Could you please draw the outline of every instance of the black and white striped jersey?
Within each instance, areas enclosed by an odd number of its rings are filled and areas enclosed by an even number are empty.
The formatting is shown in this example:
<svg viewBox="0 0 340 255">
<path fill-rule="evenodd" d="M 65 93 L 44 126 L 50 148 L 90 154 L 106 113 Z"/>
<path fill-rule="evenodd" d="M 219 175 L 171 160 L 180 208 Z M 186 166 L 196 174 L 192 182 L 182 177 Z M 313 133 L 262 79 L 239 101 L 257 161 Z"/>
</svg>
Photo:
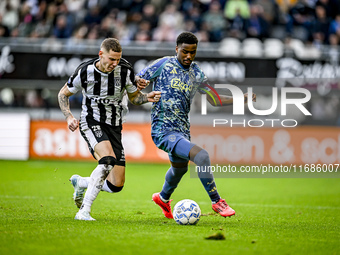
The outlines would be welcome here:
<svg viewBox="0 0 340 255">
<path fill-rule="evenodd" d="M 127 95 L 126 90 L 129 94 L 135 92 L 137 89 L 135 81 L 135 75 L 132 66 L 129 62 L 122 58 L 119 63 L 111 73 L 103 73 L 94 65 L 99 61 L 99 57 L 83 63 L 76 69 L 74 73 L 69 79 L 67 83 L 68 88 L 71 93 L 75 93 L 81 90 L 83 94 L 81 118 L 81 122 L 86 120 L 86 118 L 91 118 L 101 123 L 105 123 L 114 126 L 118 126 L 122 125 L 124 116 L 127 111 Z"/>
</svg>

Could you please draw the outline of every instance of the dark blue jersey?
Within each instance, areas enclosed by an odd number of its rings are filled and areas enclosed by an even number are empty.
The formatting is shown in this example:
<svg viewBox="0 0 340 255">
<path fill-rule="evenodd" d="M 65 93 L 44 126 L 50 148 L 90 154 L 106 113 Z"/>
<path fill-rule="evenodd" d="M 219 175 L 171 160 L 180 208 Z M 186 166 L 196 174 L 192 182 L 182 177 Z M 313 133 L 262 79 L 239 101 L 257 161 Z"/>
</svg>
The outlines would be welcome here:
<svg viewBox="0 0 340 255">
<path fill-rule="evenodd" d="M 193 98 L 199 87 L 207 81 L 207 78 L 198 65 L 194 61 L 187 70 L 179 63 L 176 56 L 171 57 L 165 57 L 157 60 L 141 71 L 138 75 L 143 78 L 152 82 L 154 91 L 161 91 L 161 99 L 158 103 L 153 103 L 152 110 L 152 136 L 163 136 L 171 132 L 181 132 L 186 138 L 190 139 L 190 125 L 189 118 L 190 106 Z"/>
</svg>

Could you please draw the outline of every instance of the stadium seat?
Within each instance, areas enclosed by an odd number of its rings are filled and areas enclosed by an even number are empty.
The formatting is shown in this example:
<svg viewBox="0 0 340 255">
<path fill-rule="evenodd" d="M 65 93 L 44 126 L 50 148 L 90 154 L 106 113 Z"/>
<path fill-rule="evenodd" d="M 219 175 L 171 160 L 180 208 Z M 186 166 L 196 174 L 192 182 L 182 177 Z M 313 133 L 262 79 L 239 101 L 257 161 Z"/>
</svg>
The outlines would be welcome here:
<svg viewBox="0 0 340 255">
<path fill-rule="evenodd" d="M 219 52 L 222 56 L 239 57 L 240 55 L 241 42 L 238 39 L 234 38 L 225 38 L 221 41 L 220 45 Z"/>
<path fill-rule="evenodd" d="M 263 55 L 263 46 L 262 41 L 256 38 L 245 38 L 243 42 L 243 56 L 246 57 L 262 57 Z"/>
<path fill-rule="evenodd" d="M 273 58 L 278 58 L 283 56 L 284 50 L 284 45 L 282 41 L 278 39 L 273 38 L 269 38 L 264 41 L 264 53 L 266 57 Z"/>
</svg>

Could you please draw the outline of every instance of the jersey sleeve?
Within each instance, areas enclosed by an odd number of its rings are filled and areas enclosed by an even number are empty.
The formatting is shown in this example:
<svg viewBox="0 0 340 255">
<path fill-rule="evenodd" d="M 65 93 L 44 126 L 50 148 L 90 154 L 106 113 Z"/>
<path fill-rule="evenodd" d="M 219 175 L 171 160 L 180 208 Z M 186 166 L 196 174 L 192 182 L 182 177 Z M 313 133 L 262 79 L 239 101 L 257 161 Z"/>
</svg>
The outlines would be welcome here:
<svg viewBox="0 0 340 255">
<path fill-rule="evenodd" d="M 139 74 L 137 75 L 146 80 L 153 80 L 159 76 L 165 64 L 168 62 L 169 58 L 170 57 L 164 57 L 154 61 L 153 63 L 146 67 L 138 73 Z"/>
<path fill-rule="evenodd" d="M 208 81 L 208 79 L 204 72 L 197 66 L 197 67 L 199 71 L 199 81 L 200 83 L 198 92 L 201 94 L 205 94 L 209 92 L 210 90 L 211 92 L 211 87 Z"/>
<path fill-rule="evenodd" d="M 70 92 L 74 94 L 81 90 L 82 88 L 81 80 L 80 75 L 82 69 L 78 69 L 73 75 L 71 75 L 67 82 L 67 85 Z"/>
<path fill-rule="evenodd" d="M 125 87 L 128 93 L 135 93 L 133 92 L 137 91 L 136 81 L 135 80 L 135 76 L 133 70 L 129 69 L 128 68 L 127 74 Z"/>
</svg>

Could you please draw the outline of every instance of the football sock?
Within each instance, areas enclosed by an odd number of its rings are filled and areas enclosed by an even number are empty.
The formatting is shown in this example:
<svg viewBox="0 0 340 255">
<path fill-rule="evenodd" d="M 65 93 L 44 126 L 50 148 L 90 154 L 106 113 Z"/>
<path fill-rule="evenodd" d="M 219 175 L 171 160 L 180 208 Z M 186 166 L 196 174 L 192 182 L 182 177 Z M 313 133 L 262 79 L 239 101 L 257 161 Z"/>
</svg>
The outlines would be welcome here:
<svg viewBox="0 0 340 255">
<path fill-rule="evenodd" d="M 91 211 L 91 207 L 94 200 L 95 200 L 103 186 L 105 178 L 106 178 L 113 166 L 105 164 L 99 164 L 93 171 L 91 174 L 90 179 L 88 183 L 88 187 L 85 193 L 83 203 L 80 209 L 81 210 L 85 210 L 89 212 Z"/>
<path fill-rule="evenodd" d="M 120 189 L 119 191 L 123 188 L 121 187 L 117 187 L 109 182 L 108 180 L 105 180 L 103 186 L 101 190 L 104 191 L 111 193 L 116 192 L 118 192 L 118 189 Z M 80 188 L 82 188 L 87 189 L 89 181 L 90 181 L 90 177 L 81 177 L 78 183 Z"/>
<path fill-rule="evenodd" d="M 116 186 L 111 183 L 110 181 L 106 180 L 105 181 L 103 185 L 102 190 L 103 191 L 105 191 L 111 193 L 115 193 L 120 192 L 123 188 L 123 186 L 119 187 Z"/>
<path fill-rule="evenodd" d="M 171 166 L 167 172 L 165 176 L 165 181 L 161 193 L 160 191 L 160 196 L 162 200 L 165 200 L 162 202 L 165 202 L 169 200 L 171 195 L 177 186 L 184 174 L 186 173 L 188 169 L 187 167 L 181 168 L 175 168 Z"/>
<path fill-rule="evenodd" d="M 79 180 L 78 184 L 80 188 L 82 188 L 86 189 L 88 186 L 89 180 L 90 182 L 90 177 L 81 177 Z"/>
<path fill-rule="evenodd" d="M 192 161 L 199 167 L 198 176 L 200 178 L 201 182 L 202 183 L 212 202 L 214 203 L 219 201 L 220 197 L 217 191 L 217 190 L 213 175 L 210 171 L 206 171 L 208 170 L 211 163 L 210 162 L 209 154 L 206 150 L 202 149 L 202 150 L 198 152 Z"/>
</svg>

